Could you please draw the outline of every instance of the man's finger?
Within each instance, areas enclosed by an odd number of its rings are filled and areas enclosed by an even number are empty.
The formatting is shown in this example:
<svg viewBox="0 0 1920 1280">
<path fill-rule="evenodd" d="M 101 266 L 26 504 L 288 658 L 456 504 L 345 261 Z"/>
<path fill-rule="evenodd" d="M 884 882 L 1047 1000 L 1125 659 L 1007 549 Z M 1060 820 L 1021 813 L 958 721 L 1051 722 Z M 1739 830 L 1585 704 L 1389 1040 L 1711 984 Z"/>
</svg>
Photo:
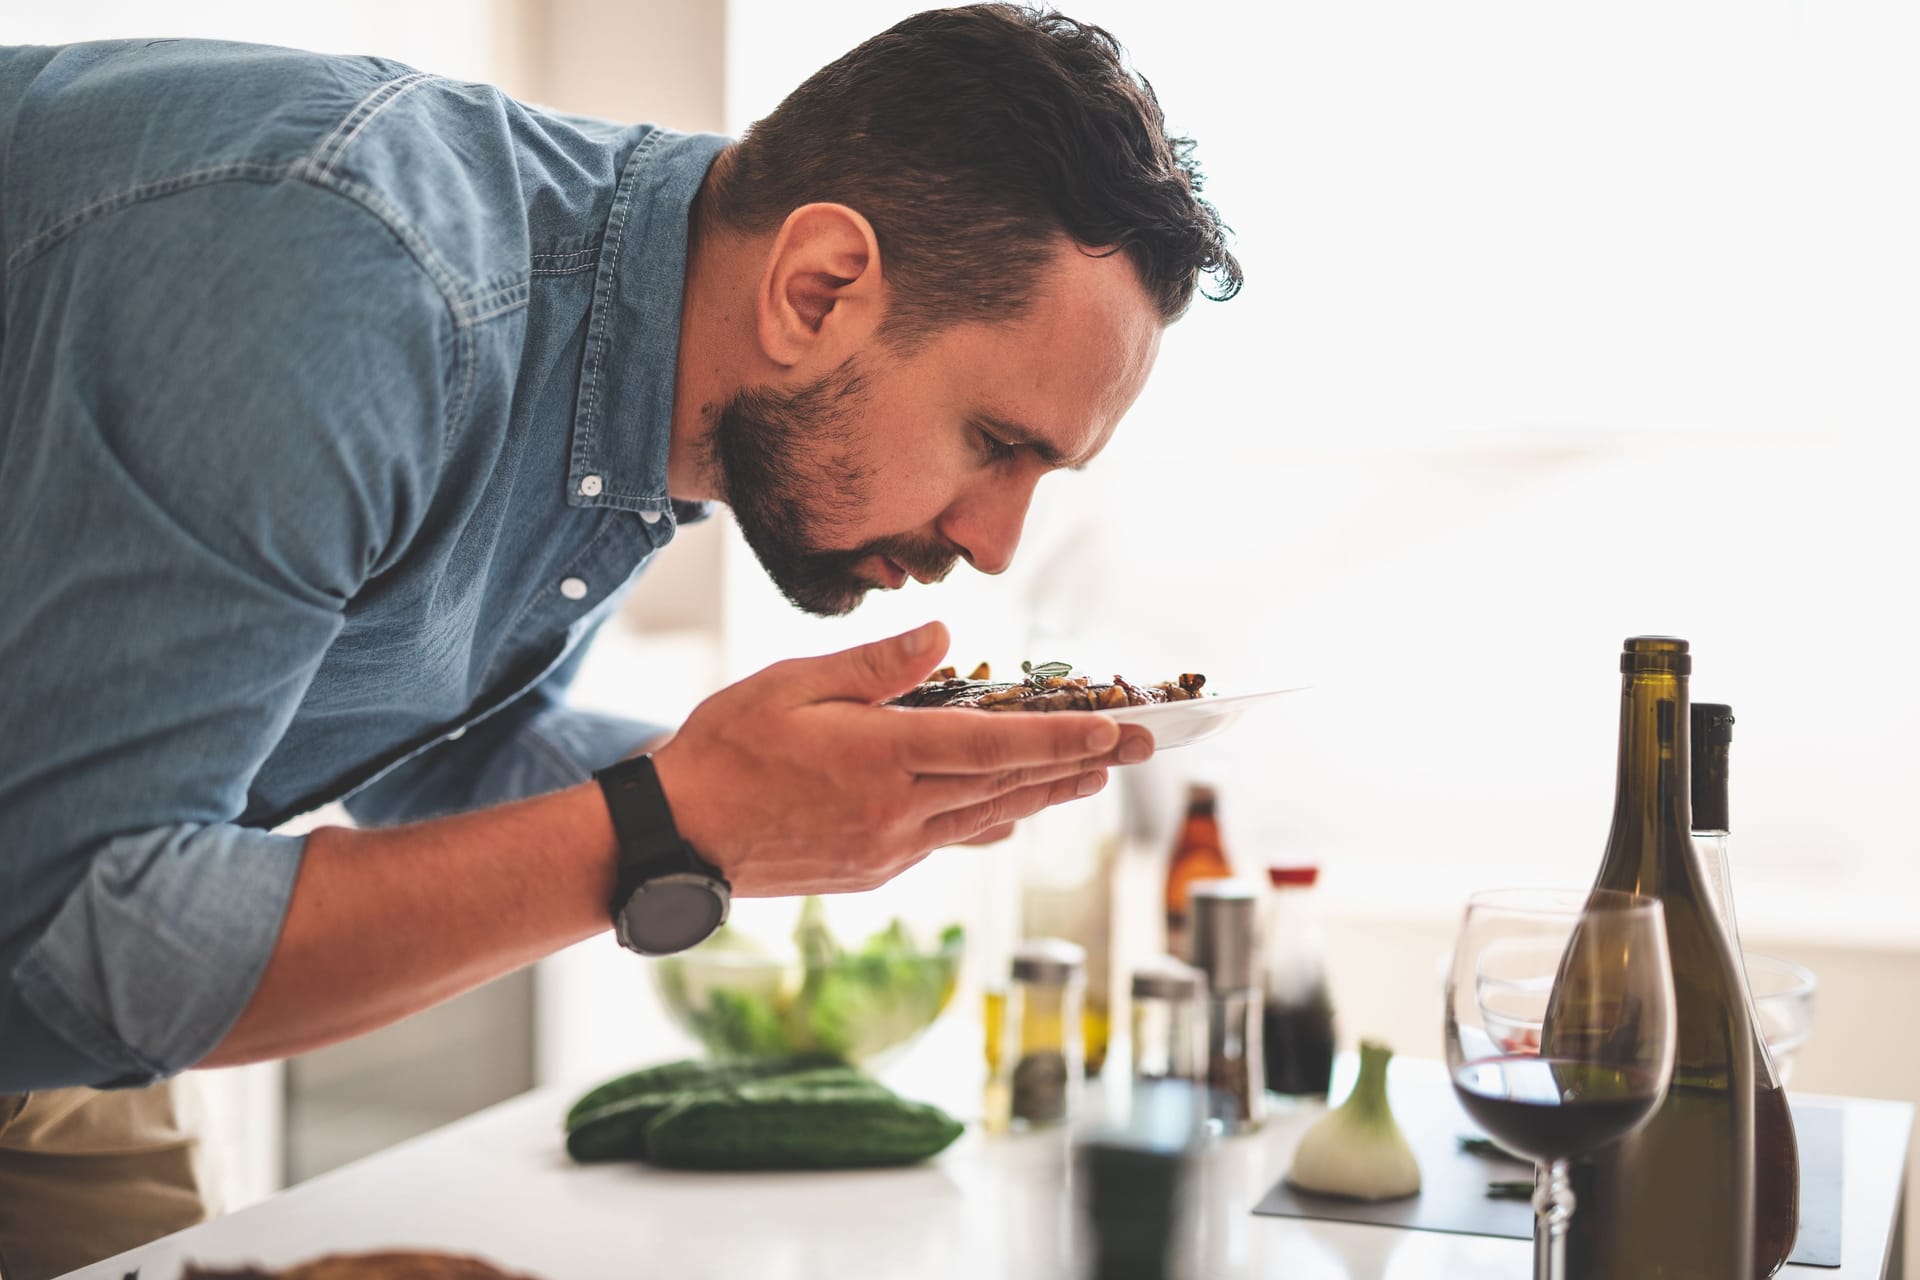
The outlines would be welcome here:
<svg viewBox="0 0 1920 1280">
<path fill-rule="evenodd" d="M 913 780 L 912 789 L 917 811 L 928 817 L 989 802 L 999 797 L 1032 787 L 1069 779 L 1079 779 L 1086 795 L 1095 794 L 1106 781 L 1105 758 L 1095 757 L 1034 766 L 990 774 L 957 774 L 921 775 Z"/>
<path fill-rule="evenodd" d="M 842 700 L 877 703 L 898 695 L 918 685 L 937 667 L 950 642 L 945 626 L 937 621 L 887 639 L 812 658 L 799 659 L 783 664 L 798 702 Z"/>
<path fill-rule="evenodd" d="M 900 709 L 894 723 L 900 766 L 914 774 L 980 774 L 1101 756 L 1128 746 L 1136 747 L 1139 760 L 1152 753 L 1151 735 L 1133 727 L 1123 734 L 1122 727 L 1106 716 L 1091 712 L 997 713 L 966 709 Z"/>
<path fill-rule="evenodd" d="M 986 802 L 938 815 L 928 820 L 922 829 L 929 841 L 936 846 L 963 843 L 981 836 L 995 828 L 1016 822 L 1052 805 L 1064 803 L 1081 797 L 1080 779 L 1076 777 L 1032 786 L 1008 793 Z"/>
<path fill-rule="evenodd" d="M 961 845 L 980 846 L 996 843 L 1009 837 L 1016 829 L 1017 824 L 1009 822 L 990 828 L 978 835 L 959 842 Z"/>
</svg>

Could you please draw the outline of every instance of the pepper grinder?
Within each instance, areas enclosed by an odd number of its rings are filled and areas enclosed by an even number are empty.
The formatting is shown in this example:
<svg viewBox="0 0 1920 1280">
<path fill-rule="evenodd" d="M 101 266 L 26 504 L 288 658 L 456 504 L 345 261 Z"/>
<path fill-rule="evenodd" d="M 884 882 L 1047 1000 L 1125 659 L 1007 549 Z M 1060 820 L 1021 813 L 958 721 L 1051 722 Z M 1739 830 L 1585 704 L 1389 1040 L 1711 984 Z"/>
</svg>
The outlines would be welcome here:
<svg viewBox="0 0 1920 1280">
<path fill-rule="evenodd" d="M 1209 1122 L 1217 1131 L 1235 1135 L 1257 1129 L 1265 1120 L 1260 988 L 1256 965 L 1258 892 L 1254 886 L 1238 880 L 1196 881 L 1191 890 L 1193 965 L 1207 975 Z"/>
</svg>

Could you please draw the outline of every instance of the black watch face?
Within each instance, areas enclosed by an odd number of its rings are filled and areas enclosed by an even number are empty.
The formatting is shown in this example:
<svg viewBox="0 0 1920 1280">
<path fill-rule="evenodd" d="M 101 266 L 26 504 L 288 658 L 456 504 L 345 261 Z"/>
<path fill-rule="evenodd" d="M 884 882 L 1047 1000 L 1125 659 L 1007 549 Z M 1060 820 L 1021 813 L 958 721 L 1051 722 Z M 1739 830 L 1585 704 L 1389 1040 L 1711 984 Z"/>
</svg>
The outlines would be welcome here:
<svg viewBox="0 0 1920 1280">
<path fill-rule="evenodd" d="M 654 880 L 632 895 L 624 911 L 626 936 L 637 948 L 651 954 L 669 954 L 687 950 L 710 936 L 726 918 L 726 899 L 704 880 L 691 878 Z"/>
</svg>

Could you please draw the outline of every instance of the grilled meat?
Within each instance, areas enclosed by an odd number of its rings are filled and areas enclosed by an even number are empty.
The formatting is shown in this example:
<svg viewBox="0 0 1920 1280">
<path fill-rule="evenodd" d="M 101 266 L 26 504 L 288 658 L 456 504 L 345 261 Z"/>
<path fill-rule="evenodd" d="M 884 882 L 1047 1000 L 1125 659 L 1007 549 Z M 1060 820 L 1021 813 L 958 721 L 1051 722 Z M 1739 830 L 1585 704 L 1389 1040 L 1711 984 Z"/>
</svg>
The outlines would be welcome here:
<svg viewBox="0 0 1920 1280">
<path fill-rule="evenodd" d="M 953 668 L 944 668 L 931 679 L 891 701 L 891 705 L 911 707 L 956 707 L 995 711 L 1093 711 L 1193 699 L 1203 696 L 1204 675 L 1183 673 L 1176 681 L 1138 686 L 1117 675 L 1109 683 L 1093 682 L 1086 676 L 1034 675 L 1020 682 L 994 682 L 985 678 L 961 679 L 951 674 Z"/>
</svg>

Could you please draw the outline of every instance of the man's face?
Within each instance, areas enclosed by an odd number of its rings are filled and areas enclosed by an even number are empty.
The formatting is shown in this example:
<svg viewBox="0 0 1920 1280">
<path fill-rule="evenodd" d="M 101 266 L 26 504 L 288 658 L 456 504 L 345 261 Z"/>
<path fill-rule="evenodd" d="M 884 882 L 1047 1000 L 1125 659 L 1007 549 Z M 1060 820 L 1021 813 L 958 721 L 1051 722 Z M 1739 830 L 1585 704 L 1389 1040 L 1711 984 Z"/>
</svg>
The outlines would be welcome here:
<svg viewBox="0 0 1920 1280">
<path fill-rule="evenodd" d="M 960 558 L 985 573 L 1001 573 L 1011 562 L 1036 483 L 1052 469 L 1081 466 L 1098 454 L 1143 387 L 1159 348 L 1161 322 L 1124 253 L 1095 259 L 1064 243 L 1028 309 L 1014 321 L 944 327 L 906 356 L 877 339 L 828 370 L 797 371 L 788 384 L 748 388 L 718 410 L 709 444 L 724 493 L 746 539 L 777 586 L 799 608 L 822 616 L 848 613 L 873 589 L 941 580 Z"/>
</svg>

